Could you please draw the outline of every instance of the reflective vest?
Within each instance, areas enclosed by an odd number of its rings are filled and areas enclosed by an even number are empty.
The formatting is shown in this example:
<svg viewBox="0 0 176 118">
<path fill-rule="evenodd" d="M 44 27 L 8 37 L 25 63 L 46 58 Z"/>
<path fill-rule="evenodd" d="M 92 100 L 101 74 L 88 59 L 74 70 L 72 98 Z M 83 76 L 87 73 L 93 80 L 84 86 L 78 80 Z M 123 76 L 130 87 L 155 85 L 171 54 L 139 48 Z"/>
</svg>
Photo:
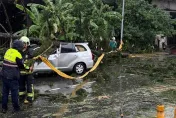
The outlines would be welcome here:
<svg viewBox="0 0 176 118">
<path fill-rule="evenodd" d="M 13 67 L 18 67 L 16 62 L 16 58 L 22 59 L 22 57 L 21 53 L 18 52 L 18 50 L 11 48 L 7 50 L 4 56 L 4 60 L 3 65 Z"/>
<path fill-rule="evenodd" d="M 27 60 L 26 61 L 25 59 L 24 64 L 25 69 L 20 71 L 21 74 L 23 75 L 28 74 L 32 74 L 32 72 L 28 70 L 31 68 L 27 65 L 26 66 Z"/>
<path fill-rule="evenodd" d="M 24 60 L 25 60 L 24 63 L 24 65 L 25 69 L 20 71 L 21 74 L 23 75 L 28 74 L 32 74 L 32 71 L 29 70 L 32 65 L 27 62 L 32 58 L 31 55 L 32 57 L 31 52 L 32 54 L 31 50 L 32 51 L 30 47 L 28 47 L 26 51 L 24 51 L 22 55 Z"/>
</svg>

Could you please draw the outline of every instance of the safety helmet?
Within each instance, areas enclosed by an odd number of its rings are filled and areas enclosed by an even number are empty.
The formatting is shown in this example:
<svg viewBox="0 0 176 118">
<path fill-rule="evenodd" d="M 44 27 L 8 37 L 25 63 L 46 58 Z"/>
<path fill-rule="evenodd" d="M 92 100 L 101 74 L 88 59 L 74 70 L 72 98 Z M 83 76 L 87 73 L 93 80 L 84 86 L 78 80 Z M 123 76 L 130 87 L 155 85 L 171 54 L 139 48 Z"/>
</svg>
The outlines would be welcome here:
<svg viewBox="0 0 176 118">
<path fill-rule="evenodd" d="M 115 41 L 115 37 L 112 37 L 112 40 Z"/>
<path fill-rule="evenodd" d="M 21 42 L 22 40 L 22 42 L 27 44 L 29 46 L 30 45 L 30 41 L 28 37 L 24 36 L 23 35 L 20 39 Z"/>
<path fill-rule="evenodd" d="M 15 40 L 12 45 L 12 48 L 19 50 L 17 51 L 22 51 L 24 47 L 24 46 L 23 42 L 19 40 Z"/>
</svg>

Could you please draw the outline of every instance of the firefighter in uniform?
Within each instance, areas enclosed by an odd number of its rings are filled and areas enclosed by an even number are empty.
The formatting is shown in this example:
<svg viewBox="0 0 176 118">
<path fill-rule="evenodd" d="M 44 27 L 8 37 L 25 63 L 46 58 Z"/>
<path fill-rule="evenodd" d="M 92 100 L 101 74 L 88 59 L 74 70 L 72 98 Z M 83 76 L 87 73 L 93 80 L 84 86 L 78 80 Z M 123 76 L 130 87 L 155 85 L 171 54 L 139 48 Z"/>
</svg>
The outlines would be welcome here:
<svg viewBox="0 0 176 118">
<path fill-rule="evenodd" d="M 20 38 L 20 42 L 21 40 L 24 44 L 25 50 L 23 50 L 22 55 L 24 59 L 24 61 L 25 67 L 29 69 L 29 71 L 26 71 L 26 70 L 19 72 L 21 73 L 20 77 L 19 86 L 19 92 L 20 102 L 23 103 L 27 103 L 25 104 L 31 103 L 32 103 L 32 102 L 34 99 L 34 88 L 33 84 L 34 78 L 32 74 L 32 66 L 30 65 L 26 65 L 25 62 L 28 62 L 26 61 L 33 58 L 32 53 L 32 49 L 30 47 L 30 41 L 28 37 L 24 36 Z"/>
<path fill-rule="evenodd" d="M 16 112 L 20 110 L 18 95 L 19 85 L 18 81 L 20 77 L 20 68 L 22 68 L 24 69 L 23 61 L 21 53 L 24 47 L 23 43 L 21 41 L 17 40 L 15 40 L 12 45 L 12 48 L 8 49 L 5 54 L 2 66 L 1 76 L 2 82 L 2 112 L 5 113 L 7 112 L 8 108 L 7 103 L 8 105 L 8 97 L 10 90 L 11 92 L 11 96 L 13 108 L 14 112 Z"/>
</svg>

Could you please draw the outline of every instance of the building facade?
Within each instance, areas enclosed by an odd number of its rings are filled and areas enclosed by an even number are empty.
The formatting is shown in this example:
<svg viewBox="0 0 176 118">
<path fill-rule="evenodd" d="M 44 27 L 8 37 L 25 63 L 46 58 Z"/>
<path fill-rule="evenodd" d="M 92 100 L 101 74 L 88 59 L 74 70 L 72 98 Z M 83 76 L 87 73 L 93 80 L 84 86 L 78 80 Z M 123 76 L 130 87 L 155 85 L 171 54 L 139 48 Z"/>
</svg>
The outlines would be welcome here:
<svg viewBox="0 0 176 118">
<path fill-rule="evenodd" d="M 152 3 L 154 5 L 155 5 L 160 8 L 166 10 L 172 11 L 176 11 L 176 0 L 153 0 Z"/>
</svg>

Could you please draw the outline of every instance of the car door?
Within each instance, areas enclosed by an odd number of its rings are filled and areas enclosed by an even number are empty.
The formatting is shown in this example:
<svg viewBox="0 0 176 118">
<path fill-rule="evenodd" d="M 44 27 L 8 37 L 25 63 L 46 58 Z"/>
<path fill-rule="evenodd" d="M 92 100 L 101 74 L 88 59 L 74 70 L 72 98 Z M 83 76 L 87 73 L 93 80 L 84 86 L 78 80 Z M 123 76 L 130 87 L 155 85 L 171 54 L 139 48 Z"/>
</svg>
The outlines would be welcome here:
<svg viewBox="0 0 176 118">
<path fill-rule="evenodd" d="M 36 62 L 34 65 L 34 72 L 37 71 L 46 71 L 51 70 L 51 68 L 47 66 L 44 62 Z M 50 55 L 49 55 L 48 59 L 52 65 L 56 67 L 58 64 L 58 60 L 59 56 L 58 55 L 58 51 L 57 50 L 59 49 L 57 49 Z"/>
<path fill-rule="evenodd" d="M 57 67 L 59 62 L 58 62 L 60 54 L 59 51 L 58 47 L 48 58 L 48 59 L 51 63 L 53 65 L 56 67 Z"/>
<path fill-rule="evenodd" d="M 69 70 L 68 71 L 72 69 L 72 65 L 73 67 L 75 63 L 75 61 L 78 57 L 75 47 L 73 43 L 68 43 L 64 44 L 61 44 L 60 52 L 58 60 L 58 68 L 62 70 L 67 70 L 65 71 Z"/>
<path fill-rule="evenodd" d="M 90 55 L 87 49 L 86 49 L 84 45 L 79 44 L 75 44 L 75 48 L 76 47 L 78 51 L 77 51 L 80 58 L 84 59 L 82 60 L 87 59 L 91 59 L 91 52 Z"/>
</svg>

